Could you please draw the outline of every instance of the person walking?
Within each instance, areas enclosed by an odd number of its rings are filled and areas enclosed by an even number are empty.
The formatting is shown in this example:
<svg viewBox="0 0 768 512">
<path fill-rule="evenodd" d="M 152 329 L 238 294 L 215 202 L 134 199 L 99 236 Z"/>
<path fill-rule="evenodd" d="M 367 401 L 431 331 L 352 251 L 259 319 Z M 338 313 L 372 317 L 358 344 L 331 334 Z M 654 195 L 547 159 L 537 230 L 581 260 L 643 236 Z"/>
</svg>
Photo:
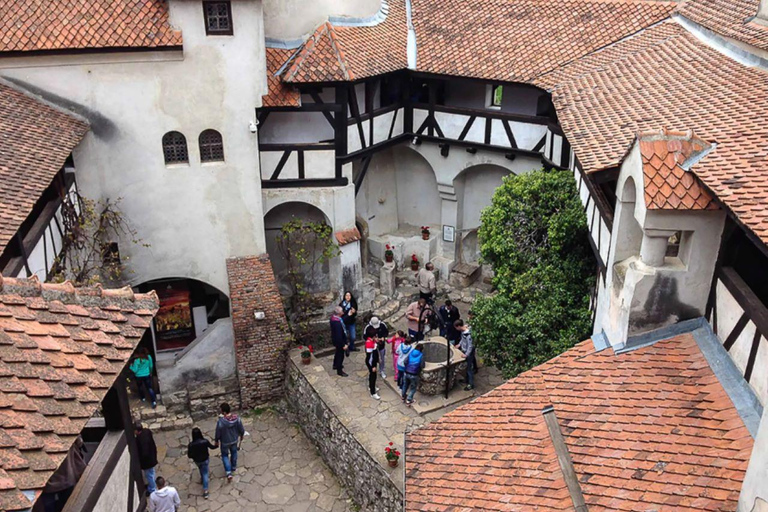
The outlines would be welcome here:
<svg viewBox="0 0 768 512">
<path fill-rule="evenodd" d="M 405 371 L 405 365 L 407 362 L 409 353 L 412 349 L 412 338 L 409 336 L 404 338 L 403 342 L 398 346 L 396 366 L 397 370 L 397 383 L 398 387 L 401 391 L 404 385 Z"/>
<path fill-rule="evenodd" d="M 474 376 L 476 369 L 475 347 L 471 336 L 470 327 L 460 319 L 455 321 L 454 327 L 461 333 L 461 338 L 459 348 L 465 356 L 467 369 L 467 386 L 463 389 L 467 391 L 474 389 Z"/>
<path fill-rule="evenodd" d="M 454 344 L 458 343 L 461 334 L 455 329 L 454 324 L 461 316 L 457 307 L 453 305 L 451 300 L 446 300 L 443 306 L 440 307 L 438 313 L 443 321 L 443 322 L 440 328 L 440 335 L 445 337 L 446 339 Z"/>
<path fill-rule="evenodd" d="M 433 304 L 436 293 L 436 279 L 433 271 L 435 266 L 429 261 L 422 269 L 420 269 L 416 275 L 416 281 L 420 294 L 420 298 L 424 298 L 429 304 Z"/>
<path fill-rule="evenodd" d="M 134 423 L 134 432 L 138 450 L 139 464 L 143 474 L 147 482 L 147 492 L 150 494 L 156 490 L 155 478 L 156 474 L 155 469 L 158 463 L 157 456 L 157 448 L 151 430 L 145 429 L 140 421 Z"/>
<path fill-rule="evenodd" d="M 409 353 L 405 355 L 405 373 L 404 384 L 402 390 L 402 398 L 406 405 L 411 406 L 416 391 L 419 383 L 419 375 L 424 366 L 423 345 L 419 342 Z"/>
<path fill-rule="evenodd" d="M 192 429 L 191 436 L 192 440 L 188 445 L 188 458 L 192 459 L 198 467 L 200 473 L 203 490 L 203 498 L 209 499 L 209 460 L 210 458 L 208 449 L 218 449 L 218 443 L 212 444 L 204 437 L 200 429 L 196 427 Z"/>
<path fill-rule="evenodd" d="M 343 364 L 346 350 L 348 349 L 346 334 L 342 319 L 344 313 L 342 307 L 337 306 L 333 314 L 330 318 L 331 341 L 335 349 L 333 364 L 333 369 L 336 370 L 338 376 L 345 377 L 349 376 L 343 370 Z"/>
<path fill-rule="evenodd" d="M 358 303 L 350 291 L 346 291 L 341 302 L 339 304 L 343 311 L 342 320 L 346 331 L 348 348 L 345 354 L 348 356 L 350 352 L 357 351 L 359 350 L 355 347 L 356 335 L 356 323 Z"/>
<path fill-rule="evenodd" d="M 385 368 L 386 364 L 386 345 L 388 341 L 389 332 L 387 325 L 374 315 L 365 328 L 364 335 L 366 339 L 373 338 L 376 343 L 379 354 L 379 373 L 382 379 L 386 379 L 386 372 Z"/>
<path fill-rule="evenodd" d="M 156 395 L 153 388 L 152 379 L 153 361 L 151 356 L 145 346 L 138 349 L 137 354 L 129 368 L 136 378 L 138 392 L 142 402 L 146 401 L 145 389 L 151 401 L 152 408 L 156 408 Z"/>
<path fill-rule="evenodd" d="M 378 394 L 378 388 L 376 387 L 377 373 L 377 368 L 379 364 L 379 352 L 376 341 L 372 338 L 367 338 L 365 345 L 365 349 L 366 353 L 365 358 L 365 363 L 369 373 L 369 389 L 371 397 L 376 400 L 380 400 L 380 396 Z"/>
<path fill-rule="evenodd" d="M 180 498 L 176 489 L 171 486 L 167 486 L 165 480 L 162 476 L 158 476 L 155 481 L 156 489 L 150 496 L 149 501 L 149 512 L 176 512 L 180 504 Z"/>
<path fill-rule="evenodd" d="M 417 301 L 410 304 L 406 309 L 406 313 L 408 332 L 409 336 L 415 341 L 421 341 L 423 338 L 423 326 L 424 318 L 422 318 L 422 314 L 427 304 L 426 298 L 420 297 Z"/>
<path fill-rule="evenodd" d="M 230 483 L 237 468 L 238 450 L 238 442 L 241 442 L 245 434 L 245 430 L 241 420 L 236 414 L 231 413 L 231 409 L 229 404 L 225 402 L 220 405 L 221 414 L 216 425 L 215 436 L 215 443 L 221 446 L 221 457 L 226 473 L 227 479 Z"/>
<path fill-rule="evenodd" d="M 398 368 L 398 364 L 399 350 L 400 346 L 405 340 L 405 335 L 402 330 L 398 330 L 394 336 L 388 340 L 388 344 L 392 345 L 393 361 L 393 368 L 395 380 L 398 384 L 398 387 L 400 387 L 400 380 Z"/>
</svg>

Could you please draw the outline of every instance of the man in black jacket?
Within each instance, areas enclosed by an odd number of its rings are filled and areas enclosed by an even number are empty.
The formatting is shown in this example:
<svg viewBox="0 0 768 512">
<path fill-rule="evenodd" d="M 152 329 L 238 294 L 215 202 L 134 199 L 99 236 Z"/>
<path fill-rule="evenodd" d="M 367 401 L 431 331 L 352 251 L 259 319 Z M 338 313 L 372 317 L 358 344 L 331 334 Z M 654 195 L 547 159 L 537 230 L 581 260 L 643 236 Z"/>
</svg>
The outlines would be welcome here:
<svg viewBox="0 0 768 512">
<path fill-rule="evenodd" d="M 152 432 L 148 429 L 144 429 L 142 423 L 138 421 L 134 424 L 135 432 L 135 436 L 138 448 L 139 462 L 141 469 L 147 482 L 147 491 L 149 495 L 156 490 L 155 472 L 155 468 L 158 462 L 156 445 L 153 438 Z"/>
<path fill-rule="evenodd" d="M 346 350 L 348 349 L 348 343 L 344 326 L 342 321 L 343 309 L 337 306 L 330 320 L 331 340 L 336 350 L 334 356 L 333 369 L 337 371 L 337 375 L 344 377 L 349 376 L 343 370 L 343 364 Z"/>
</svg>

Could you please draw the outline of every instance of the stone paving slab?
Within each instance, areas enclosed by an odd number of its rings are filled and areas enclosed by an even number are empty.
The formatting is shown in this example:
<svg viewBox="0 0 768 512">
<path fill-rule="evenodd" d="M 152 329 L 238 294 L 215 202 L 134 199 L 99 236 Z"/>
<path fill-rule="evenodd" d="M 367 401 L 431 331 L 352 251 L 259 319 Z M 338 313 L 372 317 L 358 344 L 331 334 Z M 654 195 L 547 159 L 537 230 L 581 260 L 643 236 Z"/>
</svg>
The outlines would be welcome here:
<svg viewBox="0 0 768 512">
<path fill-rule="evenodd" d="M 196 465 L 187 456 L 187 444 L 190 440 L 191 429 L 154 432 L 159 462 L 156 475 L 162 476 L 179 491 L 182 504 L 180 509 L 189 512 L 343 512 L 359 510 L 325 464 L 314 447 L 297 427 L 269 409 L 259 414 L 246 414 L 243 419 L 246 430 L 250 435 L 245 437 L 239 455 L 238 468 L 232 483 L 227 483 L 219 450 L 211 450 L 209 498 L 204 500 L 199 472 Z M 209 439 L 213 439 L 216 417 L 195 423 Z"/>
</svg>

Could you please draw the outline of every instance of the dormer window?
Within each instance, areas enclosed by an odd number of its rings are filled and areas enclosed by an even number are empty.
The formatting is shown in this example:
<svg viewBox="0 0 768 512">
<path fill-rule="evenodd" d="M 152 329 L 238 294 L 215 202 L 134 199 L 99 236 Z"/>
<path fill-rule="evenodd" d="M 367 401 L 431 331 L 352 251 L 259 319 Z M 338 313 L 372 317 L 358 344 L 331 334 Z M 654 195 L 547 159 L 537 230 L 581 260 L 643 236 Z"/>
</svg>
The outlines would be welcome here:
<svg viewBox="0 0 768 512">
<path fill-rule="evenodd" d="M 207 35 L 233 35 L 233 25 L 232 20 L 231 5 L 230 1 L 203 1 L 204 18 Z"/>
<path fill-rule="evenodd" d="M 487 87 L 486 102 L 488 108 L 500 109 L 502 105 L 503 93 L 503 86 L 497 84 L 495 85 L 490 85 Z"/>
</svg>

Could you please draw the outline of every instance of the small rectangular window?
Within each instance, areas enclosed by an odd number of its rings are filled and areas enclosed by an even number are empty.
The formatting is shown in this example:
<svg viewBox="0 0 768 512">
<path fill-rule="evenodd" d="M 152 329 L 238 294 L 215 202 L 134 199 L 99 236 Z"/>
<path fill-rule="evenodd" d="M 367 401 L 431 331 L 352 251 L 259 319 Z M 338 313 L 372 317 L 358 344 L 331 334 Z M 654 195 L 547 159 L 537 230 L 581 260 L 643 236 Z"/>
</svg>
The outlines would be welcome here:
<svg viewBox="0 0 768 512">
<path fill-rule="evenodd" d="M 503 85 L 494 85 L 491 89 L 491 97 L 490 106 L 500 108 L 502 105 L 503 89 Z"/>
<path fill-rule="evenodd" d="M 203 1 L 204 16 L 207 35 L 233 35 L 233 30 L 231 7 L 231 3 L 228 1 Z"/>
<path fill-rule="evenodd" d="M 102 245 L 102 257 L 104 266 L 116 266 L 121 264 L 120 254 L 119 251 L 119 247 L 117 242 L 110 242 Z"/>
</svg>

